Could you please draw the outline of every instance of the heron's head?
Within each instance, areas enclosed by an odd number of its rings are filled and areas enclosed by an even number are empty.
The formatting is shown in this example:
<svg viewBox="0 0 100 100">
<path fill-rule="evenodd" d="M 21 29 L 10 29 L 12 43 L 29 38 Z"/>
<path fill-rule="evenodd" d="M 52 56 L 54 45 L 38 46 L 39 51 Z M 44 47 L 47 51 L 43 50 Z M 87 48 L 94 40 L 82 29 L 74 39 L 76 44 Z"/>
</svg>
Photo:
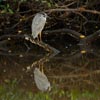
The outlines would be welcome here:
<svg viewBox="0 0 100 100">
<path fill-rule="evenodd" d="M 46 13 L 45 12 L 41 12 L 39 13 L 41 17 L 47 18 L 48 17 Z"/>
</svg>

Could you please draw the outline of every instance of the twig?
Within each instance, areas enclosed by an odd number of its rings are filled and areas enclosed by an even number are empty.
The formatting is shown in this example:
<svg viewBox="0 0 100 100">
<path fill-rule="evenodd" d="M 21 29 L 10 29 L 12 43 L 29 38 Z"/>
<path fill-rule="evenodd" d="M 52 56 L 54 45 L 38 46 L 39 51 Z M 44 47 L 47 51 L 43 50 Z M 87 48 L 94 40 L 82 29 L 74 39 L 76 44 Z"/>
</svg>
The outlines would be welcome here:
<svg viewBox="0 0 100 100">
<path fill-rule="evenodd" d="M 78 7 L 80 8 L 74 8 L 76 9 L 70 8 L 59 8 L 47 10 L 44 11 L 47 12 L 60 12 L 64 11 L 76 13 L 74 12 L 85 12 L 95 14 L 100 14 L 100 12 L 95 10 L 89 10 L 82 7 Z"/>
</svg>

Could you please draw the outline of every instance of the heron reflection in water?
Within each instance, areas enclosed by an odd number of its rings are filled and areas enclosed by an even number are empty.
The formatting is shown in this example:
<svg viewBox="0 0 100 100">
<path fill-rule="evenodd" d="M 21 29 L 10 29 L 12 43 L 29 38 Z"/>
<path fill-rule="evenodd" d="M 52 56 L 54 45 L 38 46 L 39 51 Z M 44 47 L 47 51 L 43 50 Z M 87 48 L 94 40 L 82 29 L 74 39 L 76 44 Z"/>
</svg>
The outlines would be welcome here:
<svg viewBox="0 0 100 100">
<path fill-rule="evenodd" d="M 48 80 L 48 79 L 44 73 L 40 71 L 40 69 L 39 68 L 35 68 L 34 71 L 34 78 L 36 85 L 38 89 L 44 92 L 46 91 L 50 91 L 51 90 L 51 86 L 49 81 Z"/>
<path fill-rule="evenodd" d="M 47 14 L 43 12 L 39 12 L 41 13 L 37 13 L 33 19 L 32 22 L 32 27 L 31 25 L 32 31 L 32 35 L 34 39 L 36 38 L 41 41 L 41 33 L 45 25 L 47 17 Z M 39 36 L 39 37 L 38 38 L 38 36 Z"/>
</svg>

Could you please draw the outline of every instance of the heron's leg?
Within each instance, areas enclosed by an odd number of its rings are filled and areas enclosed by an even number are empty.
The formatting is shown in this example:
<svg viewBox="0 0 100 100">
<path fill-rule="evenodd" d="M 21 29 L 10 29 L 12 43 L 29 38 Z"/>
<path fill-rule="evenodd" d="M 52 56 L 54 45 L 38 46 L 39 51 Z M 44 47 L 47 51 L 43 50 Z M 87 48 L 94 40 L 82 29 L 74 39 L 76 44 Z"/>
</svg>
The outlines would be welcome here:
<svg viewBox="0 0 100 100">
<path fill-rule="evenodd" d="M 39 63 L 39 70 L 41 70 L 41 67 Z"/>
<path fill-rule="evenodd" d="M 42 36 L 41 38 L 42 33 L 39 33 L 39 38 L 41 42 L 42 40 Z"/>
<path fill-rule="evenodd" d="M 43 67 L 44 67 L 42 62 L 41 67 L 42 67 L 41 72 L 44 73 L 44 71 Z"/>
<path fill-rule="evenodd" d="M 38 42 L 40 40 L 38 35 L 37 40 Z"/>
</svg>

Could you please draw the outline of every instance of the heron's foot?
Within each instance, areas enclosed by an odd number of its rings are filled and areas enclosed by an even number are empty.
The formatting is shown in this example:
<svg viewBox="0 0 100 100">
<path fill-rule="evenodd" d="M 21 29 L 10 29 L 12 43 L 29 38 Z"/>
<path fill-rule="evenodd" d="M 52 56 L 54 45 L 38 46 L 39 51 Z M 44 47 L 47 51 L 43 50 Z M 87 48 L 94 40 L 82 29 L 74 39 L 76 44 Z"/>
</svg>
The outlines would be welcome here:
<svg viewBox="0 0 100 100">
<path fill-rule="evenodd" d="M 41 71 L 43 72 L 41 73 L 44 73 L 43 64 L 42 64 L 41 68 L 42 67 Z"/>
<path fill-rule="evenodd" d="M 38 36 L 37 40 L 38 42 L 42 42 L 42 38 L 41 40 Z"/>
</svg>

